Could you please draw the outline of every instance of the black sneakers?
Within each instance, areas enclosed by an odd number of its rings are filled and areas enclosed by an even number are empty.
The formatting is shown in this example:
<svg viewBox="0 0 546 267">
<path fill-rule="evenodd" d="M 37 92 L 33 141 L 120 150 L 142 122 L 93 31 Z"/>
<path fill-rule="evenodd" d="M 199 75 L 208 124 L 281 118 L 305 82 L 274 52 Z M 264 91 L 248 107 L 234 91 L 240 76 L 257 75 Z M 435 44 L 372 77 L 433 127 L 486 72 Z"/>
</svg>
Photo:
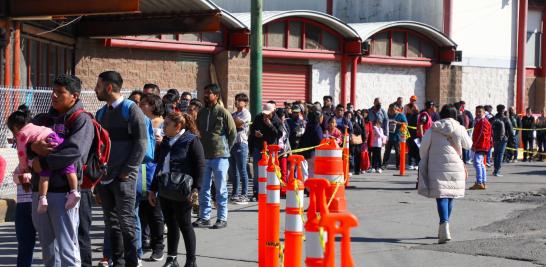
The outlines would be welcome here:
<svg viewBox="0 0 546 267">
<path fill-rule="evenodd" d="M 206 220 L 199 218 L 194 222 L 192 223 L 193 227 L 200 228 L 207 228 L 211 226 L 211 224 L 210 220 Z"/>
<path fill-rule="evenodd" d="M 217 220 L 215 224 L 212 227 L 212 229 L 221 229 L 227 227 L 227 222 L 222 220 Z"/>
<path fill-rule="evenodd" d="M 179 267 L 179 264 L 178 264 L 176 256 L 168 256 L 166 261 L 164 265 L 162 266 L 165 267 Z"/>
<path fill-rule="evenodd" d="M 159 261 L 163 260 L 164 256 L 164 254 L 163 250 L 154 250 L 152 253 L 152 254 L 149 259 L 151 261 Z"/>
</svg>

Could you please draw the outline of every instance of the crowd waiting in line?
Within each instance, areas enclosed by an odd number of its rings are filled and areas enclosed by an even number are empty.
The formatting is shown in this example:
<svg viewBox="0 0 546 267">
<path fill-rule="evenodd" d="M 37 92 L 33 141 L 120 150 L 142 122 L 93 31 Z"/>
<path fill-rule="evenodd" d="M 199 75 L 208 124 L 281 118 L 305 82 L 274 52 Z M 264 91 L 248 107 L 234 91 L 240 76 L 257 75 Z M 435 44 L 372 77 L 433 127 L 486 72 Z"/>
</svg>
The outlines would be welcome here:
<svg viewBox="0 0 546 267">
<path fill-rule="evenodd" d="M 423 109 L 418 108 L 416 96 L 411 96 L 405 106 L 402 96 L 385 108 L 380 98 L 375 99 L 372 108 L 357 110 L 352 103 L 334 106 L 332 96 L 323 96 L 323 102 L 308 103 L 301 101 L 278 103 L 269 100 L 253 121 L 247 107 L 250 98 L 244 93 L 236 94 L 233 114 L 222 104 L 220 87 L 214 83 L 203 88 L 203 102 L 192 98 L 191 93 L 171 89 L 161 98 L 158 85 L 146 84 L 142 91 L 133 91 L 127 100 L 120 94 L 123 84 L 121 74 L 108 70 L 99 75 L 95 89 L 97 99 L 107 103 L 93 117 L 81 112 L 84 108 L 80 100 L 81 82 L 76 76 L 62 75 L 54 80 L 50 113 L 31 116 L 29 109 L 23 105 L 9 117 L 7 123 L 15 138 L 20 163 L 14 173 L 14 181 L 18 186 L 16 220 L 16 230 L 18 241 L 18 266 L 31 266 L 37 231 L 46 266 L 92 266 L 90 234 L 92 198 L 102 206 L 105 224 L 103 257 L 98 266 L 141 266 L 145 251 L 151 251 L 148 261 L 162 261 L 164 257 L 164 234 L 167 227 L 167 256 L 164 266 L 178 266 L 177 251 L 181 232 L 186 250 L 185 266 L 196 266 L 196 236 L 193 227 L 219 229 L 227 227 L 229 201 L 239 205 L 257 200 L 258 183 L 254 176 L 252 192 L 249 192 L 249 176 L 256 174 L 264 143 L 280 145 L 282 152 L 319 145 L 323 138 L 332 138 L 342 147 L 345 133 L 349 134 L 351 174 L 357 175 L 365 172 L 380 173 L 388 167 L 394 149 L 394 168 L 400 168 L 400 142 L 405 141 L 409 149 L 408 158 L 409 170 L 419 170 L 418 193 L 437 199 L 442 236 L 441 240 L 450 240 L 448 222 L 453 198 L 464 195 L 464 181 L 458 179 L 447 194 L 440 186 L 446 172 L 460 173 L 462 166 L 473 163 L 476 169 L 476 184 L 469 189 L 486 189 L 487 176 L 484 165 L 493 166 L 493 176 L 502 176 L 502 163 L 516 161 L 520 134 L 525 150 L 523 162 L 541 158 L 546 148 L 546 121 L 543 113 L 536 119 L 528 108 L 524 116 L 517 116 L 513 109 L 498 104 L 495 116 L 491 106 L 477 106 L 474 113 L 466 108 L 464 101 L 444 106 L 439 114 L 434 101 L 426 101 Z M 93 150 L 102 140 L 97 135 L 104 129 L 109 133 L 110 156 L 106 166 L 90 165 L 90 157 L 98 163 L 101 155 Z M 439 157 L 429 156 L 439 153 L 441 144 L 452 147 L 452 156 L 462 161 L 452 170 L 430 168 L 447 165 Z M 313 177 L 314 150 L 303 151 L 308 177 Z M 85 179 L 92 166 L 104 173 L 99 181 Z M 282 179 L 288 176 L 287 155 L 280 158 Z M 540 153 L 535 157 L 531 152 L 535 138 Z M 254 164 L 252 174 L 246 168 L 250 156 Z M 217 209 L 216 222 L 211 221 L 213 206 Z M 191 223 L 192 210 L 199 218 Z M 460 162 L 454 158 L 442 157 L 448 161 Z M 232 192 L 228 192 L 228 181 L 232 183 Z"/>
</svg>

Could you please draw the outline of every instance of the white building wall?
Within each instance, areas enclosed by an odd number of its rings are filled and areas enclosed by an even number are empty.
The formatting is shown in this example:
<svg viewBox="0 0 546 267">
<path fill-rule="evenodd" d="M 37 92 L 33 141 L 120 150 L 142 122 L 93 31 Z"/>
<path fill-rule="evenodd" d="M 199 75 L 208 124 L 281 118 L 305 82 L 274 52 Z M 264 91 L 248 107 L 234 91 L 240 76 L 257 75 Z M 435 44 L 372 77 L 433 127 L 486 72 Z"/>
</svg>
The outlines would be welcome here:
<svg viewBox="0 0 546 267">
<path fill-rule="evenodd" d="M 340 88 L 340 66 L 339 62 L 335 61 L 309 61 L 309 63 L 312 67 L 311 82 L 311 96 L 312 102 L 318 101 L 322 103 L 323 96 L 328 95 L 332 96 L 334 100 L 334 104 L 339 104 Z"/>
<path fill-rule="evenodd" d="M 400 20 L 412 20 L 422 22 L 430 25 L 440 30 L 443 28 L 443 1 L 437 0 L 347 0 L 334 0 L 334 16 L 348 23 L 373 22 L 378 22 Z"/>
<path fill-rule="evenodd" d="M 463 67 L 462 82 L 462 100 L 466 101 L 466 105 L 469 109 L 473 110 L 475 106 L 488 104 L 494 107 L 499 104 L 510 106 L 514 105 L 515 69 L 497 68 Z"/>
<path fill-rule="evenodd" d="M 323 12 L 326 12 L 326 0 L 267 0 L 263 2 L 263 11 L 273 11 L 296 10 L 311 10 Z M 250 12 L 251 4 L 251 0 L 211 0 L 216 4 L 222 8 L 230 12 Z"/>
<path fill-rule="evenodd" d="M 495 0 L 457 0 L 453 1 L 451 32 L 451 37 L 458 45 L 457 50 L 463 50 L 463 60 L 460 64 L 464 66 L 503 68 L 513 68 L 515 65 L 516 49 L 517 17 L 517 7 L 518 1 L 512 0 L 505 0 L 501 1 Z"/>
<path fill-rule="evenodd" d="M 397 97 L 404 97 L 404 103 L 408 103 L 411 95 L 416 95 L 418 98 L 418 104 L 421 109 L 424 105 L 425 99 L 426 77 L 426 68 L 406 68 L 385 66 L 373 65 L 362 65 L 358 65 L 356 99 L 356 108 L 360 109 L 372 107 L 374 98 L 380 97 L 385 108 L 391 103 L 396 101 Z"/>
</svg>

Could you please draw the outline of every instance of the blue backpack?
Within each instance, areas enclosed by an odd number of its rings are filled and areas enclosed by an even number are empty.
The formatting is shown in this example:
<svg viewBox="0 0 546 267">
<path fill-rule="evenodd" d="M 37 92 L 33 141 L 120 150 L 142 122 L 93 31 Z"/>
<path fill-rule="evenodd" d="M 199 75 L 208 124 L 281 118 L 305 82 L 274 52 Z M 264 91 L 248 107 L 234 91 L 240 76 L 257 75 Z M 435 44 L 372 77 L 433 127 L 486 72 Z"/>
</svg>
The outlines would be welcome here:
<svg viewBox="0 0 546 267">
<path fill-rule="evenodd" d="M 147 147 L 143 162 L 144 163 L 148 163 L 154 161 L 155 148 L 156 144 L 154 132 L 151 120 L 145 116 L 145 120 L 147 131 Z M 121 104 L 122 117 L 128 121 L 130 116 L 130 109 L 132 105 L 135 105 L 135 102 L 127 99 L 124 99 Z M 102 121 L 103 116 L 106 110 L 107 106 L 105 105 L 98 111 L 96 116 L 99 121 Z"/>
</svg>

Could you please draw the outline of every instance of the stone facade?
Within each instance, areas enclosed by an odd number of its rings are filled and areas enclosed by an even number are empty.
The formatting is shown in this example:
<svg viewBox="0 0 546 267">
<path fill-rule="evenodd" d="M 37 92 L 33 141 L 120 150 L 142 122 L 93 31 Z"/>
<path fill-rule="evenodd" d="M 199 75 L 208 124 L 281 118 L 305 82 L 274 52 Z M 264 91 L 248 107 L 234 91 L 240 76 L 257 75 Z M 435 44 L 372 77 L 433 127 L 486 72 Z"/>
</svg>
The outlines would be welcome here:
<svg viewBox="0 0 546 267">
<path fill-rule="evenodd" d="M 214 56 L 213 62 L 216 72 L 218 78 L 218 82 L 222 89 L 222 98 L 225 105 L 228 109 L 233 110 L 234 108 L 234 96 L 239 93 L 244 93 L 250 96 L 250 53 L 241 51 L 223 51 Z"/>
<path fill-rule="evenodd" d="M 210 73 L 210 56 L 197 54 L 187 54 L 178 52 L 137 49 L 104 47 L 103 40 L 79 38 L 76 45 L 75 74 L 82 79 L 84 88 L 92 90 L 95 86 L 98 75 L 102 72 L 108 70 L 114 70 L 120 72 L 124 80 L 124 89 L 141 89 L 145 83 L 155 83 L 162 89 L 176 88 L 180 91 L 194 91 L 203 87 L 211 82 Z"/>
<path fill-rule="evenodd" d="M 488 104 L 494 106 L 498 104 L 503 104 L 507 106 L 511 106 L 515 104 L 515 69 L 503 68 L 464 67 L 462 67 L 462 97 L 461 99 L 465 101 L 468 108 L 472 110 L 475 106 Z"/>
<path fill-rule="evenodd" d="M 359 64 L 358 69 L 356 88 L 356 109 L 367 108 L 373 105 L 374 98 L 381 97 L 384 106 L 396 101 L 396 97 L 403 97 L 405 103 L 408 102 L 411 95 L 416 95 L 418 98 L 418 104 L 421 108 L 425 100 L 426 72 L 424 68 L 417 68 L 397 67 L 374 65 L 365 65 Z M 347 89 L 350 93 L 350 83 L 348 83 Z"/>
<path fill-rule="evenodd" d="M 524 102 L 525 100 L 525 107 L 531 107 L 533 113 L 540 113 L 546 106 L 546 86 L 544 77 L 526 77 L 526 92 Z"/>
<path fill-rule="evenodd" d="M 439 108 L 443 105 L 461 100 L 462 94 L 462 71 L 460 66 L 439 64 L 435 64 L 427 70 L 426 100 L 433 100 L 438 108 Z"/>
</svg>

